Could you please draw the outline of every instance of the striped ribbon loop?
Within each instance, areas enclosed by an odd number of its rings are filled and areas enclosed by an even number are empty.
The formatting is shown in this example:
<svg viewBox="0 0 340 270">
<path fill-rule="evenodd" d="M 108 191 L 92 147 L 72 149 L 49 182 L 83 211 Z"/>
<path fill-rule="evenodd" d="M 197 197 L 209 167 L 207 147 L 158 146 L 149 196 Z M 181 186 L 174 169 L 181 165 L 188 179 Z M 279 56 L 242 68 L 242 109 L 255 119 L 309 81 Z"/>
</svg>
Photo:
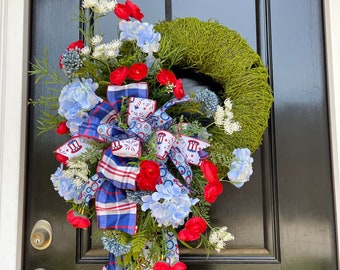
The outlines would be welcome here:
<svg viewBox="0 0 340 270">
<path fill-rule="evenodd" d="M 139 173 L 139 168 L 131 166 L 126 166 L 126 163 L 130 160 L 117 156 L 112 153 L 112 150 L 110 146 L 104 153 L 101 159 L 98 163 L 97 168 L 97 174 L 101 177 L 105 178 L 114 184 L 117 188 L 135 190 L 137 173 Z"/>
<path fill-rule="evenodd" d="M 137 229 L 136 224 L 136 219 L 137 207 L 135 203 L 127 198 L 125 191 L 118 188 L 108 181 L 104 181 L 104 182 L 98 190 L 97 193 L 95 206 L 97 215 L 98 223 L 98 227 L 101 229 L 115 229 L 123 231 L 131 235 L 135 234 Z"/>
<path fill-rule="evenodd" d="M 141 83 L 133 83 L 125 85 L 120 86 L 114 85 L 109 85 L 107 89 L 107 98 L 108 100 L 114 108 L 118 111 L 120 111 L 121 107 L 121 102 L 123 97 L 132 97 L 147 98 L 148 96 L 148 87 L 147 83 L 143 82 L 139 82 Z"/>
</svg>

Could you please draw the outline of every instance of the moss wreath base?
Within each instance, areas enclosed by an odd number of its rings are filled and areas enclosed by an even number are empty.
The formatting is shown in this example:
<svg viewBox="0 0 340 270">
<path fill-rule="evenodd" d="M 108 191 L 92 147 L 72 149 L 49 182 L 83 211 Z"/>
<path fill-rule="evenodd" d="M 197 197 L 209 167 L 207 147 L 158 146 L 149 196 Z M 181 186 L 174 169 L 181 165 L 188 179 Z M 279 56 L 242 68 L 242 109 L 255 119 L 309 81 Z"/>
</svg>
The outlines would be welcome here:
<svg viewBox="0 0 340 270">
<path fill-rule="evenodd" d="M 229 97 L 233 103 L 234 118 L 241 124 L 242 129 L 227 136 L 222 129 L 216 126 L 209 129 L 209 133 L 213 134 L 211 147 L 209 152 L 216 154 L 210 157 L 218 164 L 223 163 L 223 155 L 231 156 L 231 152 L 238 147 L 249 148 L 253 153 L 261 143 L 263 134 L 267 126 L 273 99 L 271 89 L 268 83 L 268 72 L 259 55 L 252 49 L 244 38 L 235 31 L 231 30 L 215 21 L 204 22 L 196 18 L 181 18 L 171 21 L 164 21 L 154 27 L 162 36 L 159 57 L 170 65 L 193 69 L 212 78 L 216 82 L 224 88 L 217 94 L 222 99 Z M 177 52 L 172 54 L 164 53 L 170 51 Z M 220 166 L 220 171 L 224 169 Z"/>
</svg>

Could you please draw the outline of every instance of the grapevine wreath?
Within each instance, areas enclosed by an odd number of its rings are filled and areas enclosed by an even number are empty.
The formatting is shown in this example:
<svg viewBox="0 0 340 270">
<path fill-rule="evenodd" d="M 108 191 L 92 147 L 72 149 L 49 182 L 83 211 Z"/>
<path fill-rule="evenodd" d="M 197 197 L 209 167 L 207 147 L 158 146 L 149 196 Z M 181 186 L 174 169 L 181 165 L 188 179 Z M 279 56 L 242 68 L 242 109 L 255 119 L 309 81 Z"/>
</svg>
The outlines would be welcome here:
<svg viewBox="0 0 340 270">
<path fill-rule="evenodd" d="M 55 150 L 56 158 L 61 164 L 51 176 L 54 189 L 73 206 L 67 213 L 67 220 L 73 227 L 85 229 L 91 225 L 91 219 L 97 220 L 104 248 L 109 252 L 109 261 L 102 269 L 187 269 L 179 256 L 179 242 L 189 248 L 205 247 L 207 251 L 226 249 L 226 242 L 235 238 L 225 227 L 212 227 L 209 221 L 209 208 L 223 192 L 224 188 L 239 188 L 248 181 L 252 172 L 252 153 L 258 148 L 267 125 L 273 99 L 268 80 L 268 73 L 259 56 L 238 33 L 214 21 L 203 22 L 195 18 L 184 18 L 161 22 L 154 26 L 141 20 L 145 17 L 137 5 L 128 0 L 124 3 L 104 0 L 85 0 L 78 20 L 84 23 L 91 21 L 96 25 L 100 17 L 113 10 L 119 20 L 118 38 L 104 44 L 101 35 L 94 33 L 94 27 L 90 27 L 83 40 L 72 42 L 60 56 L 59 63 L 63 76 L 48 66 L 47 58 L 36 59 L 31 73 L 37 76 L 36 82 L 45 77 L 45 82 L 63 84 L 57 96 L 53 95 L 31 102 L 57 108 L 57 113 L 46 110 L 40 122 L 41 133 L 56 128 L 56 132 L 65 137 L 65 143 Z M 188 70 L 197 77 L 215 84 L 211 89 L 201 84 L 190 84 L 190 80 L 178 78 Z"/>
</svg>

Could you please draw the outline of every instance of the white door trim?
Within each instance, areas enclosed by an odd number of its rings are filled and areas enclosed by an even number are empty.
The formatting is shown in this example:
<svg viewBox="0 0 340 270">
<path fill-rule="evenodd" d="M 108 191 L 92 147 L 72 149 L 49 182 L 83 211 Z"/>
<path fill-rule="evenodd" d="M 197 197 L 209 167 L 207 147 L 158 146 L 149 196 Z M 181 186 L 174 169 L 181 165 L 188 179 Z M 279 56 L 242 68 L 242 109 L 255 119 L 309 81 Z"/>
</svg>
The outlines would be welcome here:
<svg viewBox="0 0 340 270">
<path fill-rule="evenodd" d="M 27 85 L 28 45 L 29 21 L 29 1 L 25 0 L 1 0 L 0 3 L 0 252 L 1 256 L 0 265 L 0 269 L 17 270 L 21 270 L 22 238 L 24 183 L 25 147 Z"/>
<path fill-rule="evenodd" d="M 340 257 L 339 244 L 340 222 L 340 0 L 324 0 L 324 19 L 325 23 L 324 27 L 325 31 L 327 65 L 328 100 L 330 121 L 331 145 L 332 157 L 334 193 L 336 222 L 338 254 L 338 260 Z M 338 267 L 340 266 L 340 262 L 338 261 Z"/>
<path fill-rule="evenodd" d="M 25 145 L 26 127 L 27 74 L 29 31 L 29 0 L 0 0 L 0 7 L 0 252 L 2 259 L 0 263 L 0 269 L 17 270 L 22 269 L 22 237 L 24 186 Z M 328 78 L 329 102 L 332 143 L 332 155 L 337 225 L 337 231 L 340 232 L 340 132 L 340 12 L 340 0 L 324 0 Z"/>
</svg>

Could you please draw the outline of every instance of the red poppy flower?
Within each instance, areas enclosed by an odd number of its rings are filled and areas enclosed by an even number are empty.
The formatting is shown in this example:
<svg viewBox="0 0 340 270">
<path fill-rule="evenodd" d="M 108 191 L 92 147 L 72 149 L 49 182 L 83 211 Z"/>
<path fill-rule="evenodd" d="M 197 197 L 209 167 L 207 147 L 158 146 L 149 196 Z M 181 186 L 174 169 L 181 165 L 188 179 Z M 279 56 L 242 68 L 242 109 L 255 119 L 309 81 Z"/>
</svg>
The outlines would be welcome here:
<svg viewBox="0 0 340 270">
<path fill-rule="evenodd" d="M 204 188 L 204 196 L 205 200 L 209 203 L 214 203 L 219 196 L 220 195 L 222 194 L 223 190 L 223 186 L 221 182 L 219 180 L 218 182 L 208 183 Z"/>
<path fill-rule="evenodd" d="M 162 261 L 158 261 L 160 262 L 155 263 L 153 269 L 154 270 L 170 270 L 170 265 L 167 263 Z"/>
<path fill-rule="evenodd" d="M 195 216 L 197 217 L 193 217 L 188 220 L 185 225 L 185 229 L 186 229 L 193 232 L 200 233 L 200 234 L 206 231 L 207 227 L 207 223 L 206 222 L 203 218 L 199 217 Z"/>
<path fill-rule="evenodd" d="M 179 231 L 178 235 L 178 239 L 185 242 L 194 241 L 199 239 L 200 238 L 200 234 L 198 233 L 192 232 L 188 230 L 184 229 L 180 230 L 182 231 Z"/>
<path fill-rule="evenodd" d="M 206 231 L 207 227 L 207 223 L 206 222 L 203 218 L 199 217 L 193 217 L 186 222 L 185 227 L 185 228 L 178 232 L 178 238 L 182 241 L 192 241 L 197 240 L 199 239 L 201 234 Z"/>
<path fill-rule="evenodd" d="M 213 182 L 217 182 L 219 181 L 218 174 L 218 170 L 214 163 L 208 160 L 203 160 L 200 166 L 200 168 L 204 176 L 209 183 Z"/>
<path fill-rule="evenodd" d="M 78 41 L 73 42 L 68 45 L 67 50 L 75 50 L 84 48 L 84 44 L 82 40 L 78 40 Z"/>
<path fill-rule="evenodd" d="M 173 270 L 186 270 L 187 268 L 187 266 L 182 262 L 178 262 L 172 266 L 171 267 L 170 269 Z"/>
<path fill-rule="evenodd" d="M 130 10 L 128 6 L 124 4 L 118 3 L 115 6 L 114 11 L 115 15 L 120 19 L 123 19 L 129 21 L 130 14 Z"/>
<path fill-rule="evenodd" d="M 177 80 L 175 74 L 171 71 L 166 69 L 162 69 L 157 73 L 156 78 L 157 80 L 160 84 L 165 86 L 169 84 L 175 85 L 176 81 Z"/>
<path fill-rule="evenodd" d="M 178 79 L 175 84 L 175 87 L 173 88 L 173 92 L 176 98 L 179 100 L 183 98 L 185 94 L 184 91 L 182 81 L 181 79 Z"/>
<path fill-rule="evenodd" d="M 67 214 L 67 221 L 75 228 L 81 228 L 83 229 L 89 227 L 91 223 L 89 219 L 86 216 L 82 215 L 76 211 L 74 210 L 69 210 Z"/>
<path fill-rule="evenodd" d="M 144 16 L 143 12 L 142 14 L 140 8 L 135 4 L 130 1 L 131 0 L 126 0 L 126 2 L 125 4 L 127 8 L 128 8 L 130 12 L 130 16 L 137 20 L 141 21 Z"/>
<path fill-rule="evenodd" d="M 132 65 L 131 65 L 130 69 L 129 67 L 128 77 L 136 81 L 139 81 L 143 79 L 147 76 L 148 72 L 148 69 L 146 64 L 144 63 L 136 63 Z"/>
<path fill-rule="evenodd" d="M 154 265 L 153 270 L 186 270 L 187 268 L 187 267 L 183 262 L 179 262 L 175 263 L 173 266 L 169 266 L 171 265 L 167 263 L 162 261 L 159 261 Z"/>
<path fill-rule="evenodd" d="M 140 171 L 138 175 L 137 176 L 137 184 L 141 190 L 153 191 L 156 189 L 156 185 L 161 182 L 160 177 L 160 170 L 159 165 L 157 162 L 149 160 L 145 160 L 141 162 L 140 167 Z"/>
<path fill-rule="evenodd" d="M 118 68 L 111 72 L 110 77 L 110 82 L 115 85 L 120 85 L 124 82 L 128 75 L 129 71 L 129 69 L 127 67 L 123 66 Z"/>
<path fill-rule="evenodd" d="M 61 135 L 65 134 L 69 132 L 69 129 L 66 124 L 66 121 L 62 121 L 64 122 L 59 123 L 56 129 L 56 133 Z"/>
</svg>

